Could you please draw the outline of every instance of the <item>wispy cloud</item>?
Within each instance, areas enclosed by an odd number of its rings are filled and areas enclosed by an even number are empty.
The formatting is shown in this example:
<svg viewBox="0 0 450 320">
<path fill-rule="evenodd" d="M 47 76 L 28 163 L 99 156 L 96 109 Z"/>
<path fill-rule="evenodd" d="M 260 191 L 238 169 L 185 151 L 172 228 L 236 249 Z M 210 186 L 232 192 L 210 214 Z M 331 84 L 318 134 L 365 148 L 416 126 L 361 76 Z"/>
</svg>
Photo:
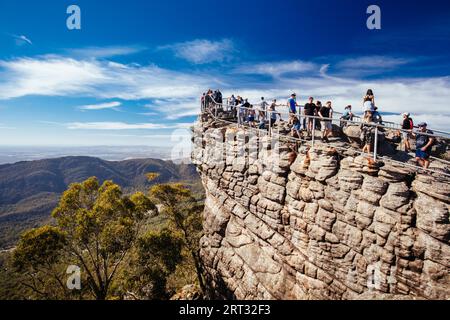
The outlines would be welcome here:
<svg viewBox="0 0 450 320">
<path fill-rule="evenodd" d="M 334 63 L 330 63 L 330 69 L 336 74 L 347 77 L 357 77 L 361 78 L 367 76 L 384 74 L 404 66 L 418 61 L 418 58 L 402 57 L 376 55 L 374 56 L 352 57 L 338 60 Z"/>
<path fill-rule="evenodd" d="M 158 50 L 169 50 L 173 51 L 176 57 L 181 58 L 195 64 L 205 64 L 215 62 L 222 62 L 228 60 L 230 60 L 232 55 L 236 50 L 233 43 L 230 39 L 223 39 L 219 41 L 213 41 L 201 39 L 191 41 L 183 42 L 158 47 Z"/>
<path fill-rule="evenodd" d="M 33 44 L 31 40 L 26 36 L 24 35 L 20 35 L 10 34 L 10 36 L 14 38 L 16 43 L 16 45 L 20 46 L 25 45 L 31 45 Z"/>
<path fill-rule="evenodd" d="M 161 68 L 154 65 L 141 66 L 132 64 L 128 65 L 109 61 L 87 60 L 78 60 L 71 58 L 56 56 L 33 58 L 20 58 L 8 61 L 0 61 L 0 99 L 8 99 L 32 95 L 53 96 L 89 96 L 104 99 L 117 99 L 130 100 L 164 98 L 192 97 L 198 95 L 205 88 L 216 82 L 199 74 L 179 72 Z"/>
<path fill-rule="evenodd" d="M 396 67 L 407 64 L 415 60 L 416 59 L 398 57 L 382 56 L 366 56 L 362 57 L 358 57 L 345 59 L 336 64 L 341 68 L 389 68 Z"/>
<path fill-rule="evenodd" d="M 137 45 L 135 46 L 118 46 L 96 47 L 88 47 L 84 48 L 70 49 L 66 50 L 68 54 L 74 57 L 83 58 L 106 58 L 118 56 L 124 56 L 134 54 L 145 50 L 148 48 L 141 46 Z"/>
<path fill-rule="evenodd" d="M 112 102 L 103 103 L 90 105 L 79 106 L 78 108 L 81 110 L 97 110 L 110 109 L 114 109 L 120 106 L 121 106 L 121 102 L 114 101 Z"/>
<path fill-rule="evenodd" d="M 186 128 L 191 127 L 192 123 L 161 124 L 147 123 L 134 123 L 136 124 L 121 122 L 75 122 L 66 124 L 66 128 L 73 130 L 139 130 L 146 129 L 144 130 L 167 129 L 175 129 Z"/>
<path fill-rule="evenodd" d="M 387 77 L 382 74 L 370 78 L 358 77 L 353 74 L 344 74 L 343 70 L 361 70 L 374 68 L 383 64 L 393 68 L 402 68 L 410 58 L 382 56 L 384 58 L 362 57 L 342 58 L 341 60 L 331 59 L 320 64 L 315 61 L 282 61 L 269 63 L 265 62 L 253 65 L 245 64 L 225 72 L 222 68 L 207 67 L 209 72 L 175 71 L 152 65 L 123 64 L 104 60 L 88 59 L 77 59 L 58 56 L 23 58 L 0 62 L 0 100 L 33 95 L 52 96 L 83 97 L 107 100 L 142 100 L 149 101 L 146 114 L 168 120 L 177 120 L 199 114 L 199 95 L 210 87 L 223 89 L 225 97 L 234 93 L 249 98 L 251 102 L 256 102 L 264 95 L 266 99 L 277 98 L 283 102 L 292 91 L 296 91 L 301 104 L 310 95 L 322 100 L 331 100 L 338 111 L 348 104 L 352 104 L 355 110 L 362 109 L 362 97 L 368 88 L 374 89 L 377 103 L 381 110 L 400 113 L 406 111 L 423 115 L 424 107 L 429 115 L 449 115 L 448 106 L 450 99 L 450 76 L 414 78 L 402 77 Z M 74 129 L 118 130 L 133 129 L 173 129 L 175 125 L 138 123 L 138 124 L 115 122 L 75 122 L 65 126 Z M 116 107 L 109 102 L 109 104 L 90 104 L 86 110 L 93 110 Z M 260 80 L 247 75 L 252 73 L 272 75 L 272 79 Z M 239 68 L 245 77 L 236 72 Z"/>
<path fill-rule="evenodd" d="M 5 130 L 14 130 L 17 128 L 9 126 L 8 126 L 4 124 L 0 123 L 0 129 Z"/>
<path fill-rule="evenodd" d="M 269 75 L 275 77 L 290 73 L 299 73 L 310 72 L 319 68 L 315 63 L 297 60 L 293 61 L 267 62 L 262 63 L 250 64 L 243 65 L 235 68 L 234 73 L 247 74 Z"/>
<path fill-rule="evenodd" d="M 198 115 L 199 105 L 199 100 L 197 97 L 193 98 L 187 97 L 183 97 L 185 98 L 175 99 L 172 98 L 155 100 L 151 103 L 146 105 L 146 107 L 159 113 L 164 115 L 166 119 L 171 120 L 175 120 L 186 117 Z"/>
</svg>

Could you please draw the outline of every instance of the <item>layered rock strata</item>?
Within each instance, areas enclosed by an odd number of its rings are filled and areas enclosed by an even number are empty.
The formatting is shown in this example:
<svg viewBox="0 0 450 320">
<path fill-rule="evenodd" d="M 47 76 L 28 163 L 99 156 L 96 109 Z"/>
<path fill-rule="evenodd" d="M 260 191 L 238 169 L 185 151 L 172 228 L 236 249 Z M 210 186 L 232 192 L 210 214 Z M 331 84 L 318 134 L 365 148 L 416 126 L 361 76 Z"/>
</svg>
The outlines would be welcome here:
<svg viewBox="0 0 450 320">
<path fill-rule="evenodd" d="M 204 219 L 204 235 L 201 241 L 201 253 L 211 298 L 258 299 L 398 299 L 407 298 L 430 299 L 450 299 L 450 265 L 449 180 L 443 176 L 420 173 L 413 169 L 373 161 L 370 157 L 359 156 L 348 150 L 318 144 L 314 149 L 269 137 L 263 131 L 257 134 L 250 130 L 223 124 L 204 118 L 194 127 L 194 148 L 192 157 L 199 170 L 206 192 Z"/>
</svg>

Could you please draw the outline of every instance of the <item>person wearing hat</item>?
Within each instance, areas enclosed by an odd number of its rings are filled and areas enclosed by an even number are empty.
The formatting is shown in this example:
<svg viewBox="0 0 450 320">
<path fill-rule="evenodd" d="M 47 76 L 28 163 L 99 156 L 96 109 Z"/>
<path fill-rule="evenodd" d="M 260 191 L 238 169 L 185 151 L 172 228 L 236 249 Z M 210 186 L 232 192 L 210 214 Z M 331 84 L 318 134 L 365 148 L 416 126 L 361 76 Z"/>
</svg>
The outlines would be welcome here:
<svg viewBox="0 0 450 320">
<path fill-rule="evenodd" d="M 402 137 L 402 143 L 404 147 L 404 152 L 409 152 L 411 149 L 409 138 L 413 129 L 414 128 L 412 119 L 410 118 L 410 114 L 408 113 L 403 113 L 402 116 L 403 116 L 402 129 L 401 133 Z"/>
<path fill-rule="evenodd" d="M 294 92 L 290 97 L 287 102 L 287 105 L 289 109 L 289 113 L 294 115 L 298 112 L 296 112 L 296 108 L 298 105 L 296 101 L 296 95 Z"/>
<path fill-rule="evenodd" d="M 297 109 L 298 105 L 296 99 L 296 93 L 292 93 L 290 97 L 287 102 L 288 110 L 289 108 L 289 118 L 288 122 L 291 126 L 294 122 L 297 115 Z M 301 121 L 301 118 L 299 113 L 298 119 Z"/>
<path fill-rule="evenodd" d="M 427 135 L 434 133 L 432 131 L 427 129 L 427 123 L 423 122 L 418 124 L 418 132 L 413 134 L 416 139 L 416 160 L 421 167 L 428 168 L 430 164 L 429 158 L 431 153 L 432 147 L 435 141 L 434 137 Z"/>
</svg>

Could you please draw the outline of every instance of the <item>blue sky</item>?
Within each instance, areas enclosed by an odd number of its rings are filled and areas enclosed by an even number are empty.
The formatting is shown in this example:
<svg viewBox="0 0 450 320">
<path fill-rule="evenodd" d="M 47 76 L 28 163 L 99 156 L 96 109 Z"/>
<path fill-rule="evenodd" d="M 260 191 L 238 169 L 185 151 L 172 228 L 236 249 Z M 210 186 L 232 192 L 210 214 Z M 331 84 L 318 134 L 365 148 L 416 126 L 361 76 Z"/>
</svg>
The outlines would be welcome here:
<svg viewBox="0 0 450 320">
<path fill-rule="evenodd" d="M 294 90 L 302 103 L 311 95 L 322 100 L 332 100 L 336 111 L 351 103 L 357 111 L 361 107 L 361 99 L 368 87 L 374 90 L 378 105 L 383 111 L 397 113 L 411 111 L 417 120 L 426 120 L 432 128 L 447 130 L 450 117 L 450 2 L 434 0 L 411 3 L 407 1 L 352 1 L 348 0 L 322 1 L 241 1 L 147 1 L 129 0 L 125 1 L 45 0 L 41 1 L 1 0 L 0 5 L 0 145 L 172 145 L 188 135 L 187 127 L 195 120 L 201 93 L 208 88 L 221 88 L 226 95 L 237 93 L 255 102 L 261 97 L 284 99 Z M 70 31 L 66 28 L 66 8 L 76 3 L 82 12 L 82 29 Z M 372 4 L 381 6 L 382 30 L 368 30 L 366 8 Z M 391 120 L 401 121 L 395 115 Z"/>
</svg>

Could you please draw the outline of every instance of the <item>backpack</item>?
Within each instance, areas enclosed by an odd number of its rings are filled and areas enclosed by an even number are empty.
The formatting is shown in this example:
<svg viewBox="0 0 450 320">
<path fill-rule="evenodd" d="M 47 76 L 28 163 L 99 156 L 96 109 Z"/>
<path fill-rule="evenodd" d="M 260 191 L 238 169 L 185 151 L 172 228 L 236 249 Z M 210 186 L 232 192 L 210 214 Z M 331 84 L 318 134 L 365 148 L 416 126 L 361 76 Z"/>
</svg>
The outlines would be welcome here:
<svg viewBox="0 0 450 320">
<path fill-rule="evenodd" d="M 409 117 L 410 129 L 413 129 L 414 128 L 414 124 L 412 119 L 410 118 Z"/>
</svg>

